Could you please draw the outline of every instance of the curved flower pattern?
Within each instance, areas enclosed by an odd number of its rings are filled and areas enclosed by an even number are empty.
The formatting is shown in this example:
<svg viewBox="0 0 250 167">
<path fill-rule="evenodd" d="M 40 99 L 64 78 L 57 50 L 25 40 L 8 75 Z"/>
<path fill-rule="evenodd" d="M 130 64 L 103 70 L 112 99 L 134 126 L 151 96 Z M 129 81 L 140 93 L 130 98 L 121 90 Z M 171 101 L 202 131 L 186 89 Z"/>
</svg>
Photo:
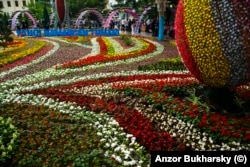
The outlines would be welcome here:
<svg viewBox="0 0 250 167">
<path fill-rule="evenodd" d="M 206 106 L 196 101 L 192 102 L 179 95 L 201 83 L 187 71 L 140 71 L 136 70 L 111 72 L 104 71 L 96 73 L 95 69 L 119 65 L 127 66 L 131 63 L 153 58 L 163 52 L 164 47 L 156 41 L 138 38 L 132 38 L 134 46 L 126 49 L 113 37 L 91 38 L 92 50 L 83 45 L 68 42 L 61 39 L 51 38 L 47 40 L 53 44 L 53 49 L 27 64 L 15 67 L 0 74 L 5 80 L 0 83 L 0 113 L 12 117 L 20 132 L 20 149 L 14 156 L 13 163 L 18 163 L 24 166 L 33 161 L 31 165 L 39 163 L 49 166 L 73 166 L 79 164 L 89 166 L 95 166 L 90 163 L 105 162 L 110 166 L 150 166 L 150 151 L 161 150 L 211 150 L 215 151 L 224 150 L 250 150 L 250 118 L 248 114 L 241 118 L 208 112 Z M 236 87 L 241 97 L 247 98 L 250 94 L 249 85 Z M 11 74 L 16 71 L 26 73 L 20 77 L 6 78 L 7 74 Z M 181 46 L 189 46 L 187 36 L 184 40 Z M 44 68 L 28 72 L 31 66 Z M 188 62 L 188 56 L 193 54 L 189 49 L 184 61 Z M 190 68 L 196 69 L 191 63 Z M 43 59 L 49 57 L 49 62 Z M 196 74 L 202 76 L 199 70 Z M 191 61 L 195 63 L 195 58 Z M 182 51 L 187 50 L 185 47 Z"/>
<path fill-rule="evenodd" d="M 42 56 L 30 62 L 31 63 L 21 65 L 13 68 L 7 71 L 5 71 L 1 73 L 0 74 L 0 78 L 2 78 L 11 73 L 19 71 L 24 69 L 30 66 L 32 66 L 43 61 L 44 59 L 48 57 L 56 51 L 58 50 L 59 46 L 57 43 L 49 41 L 46 42 L 51 42 L 54 46 L 54 48 Z"/>
<path fill-rule="evenodd" d="M 56 69 L 65 68 L 75 68 L 84 66 L 96 63 L 102 63 L 106 62 L 122 60 L 135 57 L 141 56 L 150 53 L 154 52 L 156 48 L 151 42 L 141 39 L 140 40 L 140 41 L 142 44 L 141 48 L 137 48 L 135 51 L 131 52 L 123 52 L 119 54 L 115 53 L 113 46 L 106 37 L 98 37 L 97 40 L 99 44 L 100 48 L 100 52 L 99 54 L 83 58 L 79 60 L 72 62 L 65 63 L 56 67 Z"/>
</svg>

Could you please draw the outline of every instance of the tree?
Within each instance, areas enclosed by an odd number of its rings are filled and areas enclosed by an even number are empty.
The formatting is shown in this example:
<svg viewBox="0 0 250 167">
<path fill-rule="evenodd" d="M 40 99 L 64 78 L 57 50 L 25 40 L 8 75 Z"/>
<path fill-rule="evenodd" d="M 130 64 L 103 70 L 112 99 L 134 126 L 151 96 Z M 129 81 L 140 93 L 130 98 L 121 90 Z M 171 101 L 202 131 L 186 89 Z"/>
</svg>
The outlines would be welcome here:
<svg viewBox="0 0 250 167">
<path fill-rule="evenodd" d="M 27 6 L 28 10 L 33 14 L 35 18 L 39 20 L 43 19 L 43 16 L 44 6 L 47 6 L 48 8 L 48 13 L 51 13 L 51 8 L 52 10 L 50 3 L 49 5 L 48 1 L 45 0 L 41 1 L 43 0 L 38 0 L 34 3 L 32 0 Z"/>
<path fill-rule="evenodd" d="M 45 29 L 49 29 L 50 24 L 50 20 L 48 12 L 46 6 L 44 6 L 43 13 L 43 25 Z"/>
<path fill-rule="evenodd" d="M 140 14 L 142 11 L 143 13 L 144 8 L 150 6 L 155 5 L 155 0 L 127 0 L 123 1 L 125 0 L 117 0 L 117 4 L 112 6 L 112 7 L 116 8 L 123 7 L 128 7 L 136 10 L 136 12 Z M 148 11 L 148 13 L 144 16 L 151 19 L 152 19 L 158 16 L 157 10 L 153 8 L 152 10 Z"/>
<path fill-rule="evenodd" d="M 112 6 L 115 8 L 120 7 L 129 7 L 135 9 L 137 13 L 142 13 L 144 8 L 149 6 L 156 5 L 155 2 L 155 0 L 116 0 L 117 4 Z M 158 12 L 156 8 L 154 8 L 148 12 L 145 17 L 147 17 L 151 19 L 156 17 L 158 16 Z M 171 5 L 175 5 L 175 7 L 178 3 L 178 0 L 169 0 L 169 1 Z"/>
<path fill-rule="evenodd" d="M 70 3 L 69 12 L 70 10 L 69 16 L 70 14 L 70 18 L 78 17 L 79 12 L 83 9 L 86 8 L 95 8 L 101 11 L 104 9 L 108 2 L 108 0 L 99 1 L 95 0 L 71 0 Z"/>
<path fill-rule="evenodd" d="M 13 37 L 12 39 L 11 34 L 12 33 L 10 27 L 8 25 L 8 18 L 6 14 L 5 12 L 1 20 L 0 21 L 0 47 L 1 45 L 4 49 L 5 48 L 7 47 L 7 43 L 11 41 L 13 41 Z"/>
</svg>

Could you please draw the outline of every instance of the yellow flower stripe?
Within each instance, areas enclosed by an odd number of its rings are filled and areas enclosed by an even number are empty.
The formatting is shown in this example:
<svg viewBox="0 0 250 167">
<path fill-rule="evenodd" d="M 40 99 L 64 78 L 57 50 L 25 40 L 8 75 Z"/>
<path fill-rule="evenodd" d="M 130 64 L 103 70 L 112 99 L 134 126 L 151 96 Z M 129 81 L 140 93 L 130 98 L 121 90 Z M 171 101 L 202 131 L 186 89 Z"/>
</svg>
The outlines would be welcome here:
<svg viewBox="0 0 250 167">
<path fill-rule="evenodd" d="M 224 86 L 227 82 L 230 77 L 230 67 L 228 62 L 224 55 L 221 44 L 219 39 L 219 35 L 214 24 L 213 19 L 212 12 L 209 5 L 210 0 L 184 0 L 184 13 L 187 36 L 189 44 L 193 57 L 196 62 L 201 74 L 203 82 L 211 86 Z"/>
<path fill-rule="evenodd" d="M 35 41 L 35 46 L 31 48 L 23 50 L 22 49 L 26 44 L 26 42 L 24 42 L 14 50 L 19 49 L 20 49 L 20 52 L 18 52 L 14 53 L 9 56 L 5 57 L 1 57 L 0 62 L 0 66 L 10 63 L 11 63 L 17 60 L 27 56 L 36 52 L 41 49 L 41 48 L 45 46 L 46 43 L 44 41 L 38 40 L 33 40 L 34 43 Z M 8 51 L 9 53 L 9 50 Z"/>
<path fill-rule="evenodd" d="M 139 51 L 143 50 L 149 47 L 149 43 L 146 42 L 146 41 L 139 39 L 138 39 L 141 43 L 140 48 L 137 49 L 132 51 L 127 52 L 125 51 L 122 53 L 117 54 L 115 51 L 114 47 L 115 47 L 113 43 L 112 44 L 110 40 L 107 39 L 109 38 L 103 37 L 102 38 L 106 45 L 108 49 L 108 54 L 104 56 L 111 57 L 121 57 L 126 56 L 130 54 L 135 53 Z"/>
<path fill-rule="evenodd" d="M 109 56 L 107 57 L 112 56 L 116 56 L 115 52 L 115 48 L 114 50 L 112 43 L 107 39 L 108 38 L 102 37 L 102 39 L 107 47 L 108 51 L 108 54 L 105 56 Z"/>
<path fill-rule="evenodd" d="M 2 50 L 0 50 L 0 57 L 1 57 L 7 52 L 12 52 L 21 48 L 25 47 L 27 44 L 24 40 L 18 40 L 22 42 L 21 43 L 10 47 L 9 46 L 6 48 Z"/>
</svg>

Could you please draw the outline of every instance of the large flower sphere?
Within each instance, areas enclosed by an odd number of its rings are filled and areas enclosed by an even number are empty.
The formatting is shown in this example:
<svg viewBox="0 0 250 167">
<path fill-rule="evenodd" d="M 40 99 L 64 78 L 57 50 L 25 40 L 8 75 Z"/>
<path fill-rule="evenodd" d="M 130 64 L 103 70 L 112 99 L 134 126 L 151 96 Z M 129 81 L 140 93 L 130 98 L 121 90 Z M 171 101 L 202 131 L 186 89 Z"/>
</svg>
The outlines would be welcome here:
<svg viewBox="0 0 250 167">
<path fill-rule="evenodd" d="M 240 85 L 249 82 L 250 78 L 250 0 L 179 0 L 179 2 L 176 13 L 175 28 L 176 41 L 178 49 L 185 65 L 188 69 L 198 80 L 207 85 L 213 87 L 228 87 Z"/>
</svg>

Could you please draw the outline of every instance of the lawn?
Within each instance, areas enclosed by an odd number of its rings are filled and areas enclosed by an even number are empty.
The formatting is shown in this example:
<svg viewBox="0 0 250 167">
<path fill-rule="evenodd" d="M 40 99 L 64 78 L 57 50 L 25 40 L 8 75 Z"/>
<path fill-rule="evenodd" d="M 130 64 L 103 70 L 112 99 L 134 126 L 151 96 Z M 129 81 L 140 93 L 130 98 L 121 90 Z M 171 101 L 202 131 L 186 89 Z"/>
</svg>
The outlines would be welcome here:
<svg viewBox="0 0 250 167">
<path fill-rule="evenodd" d="M 159 42 L 152 38 L 138 37 L 84 37 L 16 38 L 15 46 L 0 51 L 0 56 L 4 54 L 5 58 L 0 60 L 0 162 L 6 166 L 99 166 L 150 166 L 150 151 L 188 151 L 192 150 L 207 151 L 211 150 L 250 151 L 250 84 L 243 85 L 233 88 L 237 110 L 232 113 L 215 111 L 217 110 L 206 101 L 206 85 L 202 84 L 187 71 L 179 55 L 174 40 L 168 40 Z"/>
</svg>

